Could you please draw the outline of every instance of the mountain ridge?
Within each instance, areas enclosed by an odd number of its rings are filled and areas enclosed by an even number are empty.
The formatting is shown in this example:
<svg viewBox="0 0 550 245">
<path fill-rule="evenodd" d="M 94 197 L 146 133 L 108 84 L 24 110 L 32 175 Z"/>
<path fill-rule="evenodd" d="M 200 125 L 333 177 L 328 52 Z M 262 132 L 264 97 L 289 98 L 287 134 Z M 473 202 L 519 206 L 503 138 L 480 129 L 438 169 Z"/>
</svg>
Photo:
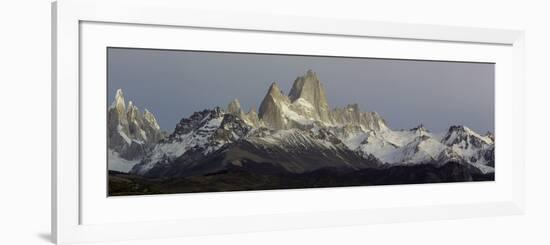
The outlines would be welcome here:
<svg viewBox="0 0 550 245">
<path fill-rule="evenodd" d="M 308 70 L 305 75 L 297 77 L 288 95 L 284 95 L 275 81 L 270 85 L 260 105 L 258 112 L 252 107 L 248 112 L 244 112 L 237 98 L 227 104 L 225 110 L 218 107 L 197 112 L 187 118 L 183 118 L 176 126 L 173 133 L 155 143 L 145 151 L 144 157 L 128 171 L 132 174 L 153 177 L 170 176 L 174 177 L 189 176 L 195 174 L 206 174 L 234 167 L 242 167 L 244 163 L 260 166 L 270 166 L 296 174 L 301 174 L 326 169 L 337 169 L 348 171 L 356 171 L 362 169 L 383 169 L 393 166 L 404 166 L 425 165 L 442 166 L 450 162 L 461 164 L 477 174 L 494 174 L 494 135 L 490 133 L 481 135 L 463 125 L 451 125 L 447 131 L 440 134 L 433 134 L 422 125 L 408 130 L 392 130 L 378 113 L 361 111 L 358 104 L 350 104 L 342 108 L 330 108 L 323 85 L 315 72 Z M 118 94 L 109 109 L 109 116 L 118 117 L 117 111 L 129 111 L 123 107 Z M 146 110 L 141 118 L 151 126 L 154 116 Z M 135 108 L 131 103 L 130 121 L 134 121 Z M 123 117 L 116 122 L 124 122 Z"/>
</svg>

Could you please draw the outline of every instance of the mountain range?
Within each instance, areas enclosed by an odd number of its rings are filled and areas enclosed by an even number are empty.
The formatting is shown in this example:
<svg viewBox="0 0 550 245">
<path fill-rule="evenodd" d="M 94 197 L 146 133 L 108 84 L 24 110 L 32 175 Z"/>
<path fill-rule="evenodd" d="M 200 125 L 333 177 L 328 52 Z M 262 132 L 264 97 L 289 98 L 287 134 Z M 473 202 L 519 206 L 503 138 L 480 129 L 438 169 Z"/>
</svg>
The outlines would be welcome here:
<svg viewBox="0 0 550 245">
<path fill-rule="evenodd" d="M 171 134 L 165 135 L 161 131 L 153 114 L 146 109 L 143 114 L 131 101 L 126 107 L 122 91 L 118 89 L 114 101 L 108 110 L 108 131 L 109 169 L 146 179 L 171 178 L 184 178 L 240 171 L 255 175 L 282 176 L 299 176 L 312 186 L 310 175 L 316 178 L 333 175 L 353 176 L 340 183 L 336 180 L 322 186 L 341 185 L 354 177 L 354 173 L 380 179 L 369 184 L 401 183 L 399 178 L 406 178 L 403 183 L 424 181 L 414 179 L 423 176 L 437 182 L 474 180 L 473 176 L 494 176 L 494 136 L 491 132 L 481 135 L 462 125 L 451 125 L 446 132 L 432 133 L 422 125 L 408 130 L 393 130 L 377 112 L 363 112 L 356 103 L 340 108 L 330 108 L 324 87 L 315 72 L 308 70 L 304 75 L 296 78 L 288 95 L 283 94 L 277 83 L 272 83 L 260 104 L 258 112 L 253 107 L 245 112 L 237 99 L 230 102 L 226 108 L 217 107 L 195 112 L 190 117 L 181 119 Z M 408 172 L 421 173 L 426 173 L 412 175 Z M 239 189 L 234 186 L 228 189 Z"/>
</svg>

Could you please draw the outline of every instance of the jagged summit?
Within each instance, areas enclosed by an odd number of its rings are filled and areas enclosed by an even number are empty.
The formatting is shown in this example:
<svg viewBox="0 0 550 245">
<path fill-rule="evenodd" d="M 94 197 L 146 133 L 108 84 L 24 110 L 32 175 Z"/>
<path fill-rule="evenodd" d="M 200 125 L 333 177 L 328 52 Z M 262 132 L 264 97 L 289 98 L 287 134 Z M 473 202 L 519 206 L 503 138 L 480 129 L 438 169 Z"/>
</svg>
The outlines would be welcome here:
<svg viewBox="0 0 550 245">
<path fill-rule="evenodd" d="M 241 106 L 239 101 L 237 100 L 239 99 L 234 99 L 233 101 L 228 104 L 227 108 L 227 112 L 233 114 L 240 114 L 241 112 Z"/>
<path fill-rule="evenodd" d="M 132 101 L 131 100 L 128 102 L 127 111 L 127 117 L 129 121 L 136 120 L 136 118 L 141 116 L 138 107 L 134 105 Z"/>
<path fill-rule="evenodd" d="M 330 117 L 333 124 L 340 125 L 346 125 L 350 124 L 364 127 L 366 129 L 378 131 L 388 129 L 388 127 L 384 119 L 376 112 L 362 112 L 360 109 L 358 104 L 350 104 L 343 108 L 335 108 L 329 112 Z"/>
<path fill-rule="evenodd" d="M 115 93 L 115 97 L 114 102 L 117 102 L 118 104 L 118 102 L 121 98 L 124 103 L 124 95 L 123 90 L 119 88 L 120 89 L 117 89 Z"/>
<path fill-rule="evenodd" d="M 466 132 L 471 131 L 468 127 L 461 125 L 452 125 L 450 126 L 448 131 L 461 131 Z"/>
<path fill-rule="evenodd" d="M 383 118 L 377 112 L 361 112 L 358 104 L 351 104 L 343 108 L 330 109 L 324 87 L 315 72 L 308 70 L 305 75 L 297 77 L 294 82 L 288 96 L 284 95 L 276 82 L 272 83 L 269 88 L 267 93 L 260 105 L 258 116 L 261 121 L 265 123 L 265 126 L 275 129 L 286 129 L 296 127 L 302 125 L 310 125 L 316 122 L 325 125 L 344 125 L 351 124 L 361 126 L 370 130 L 383 130 L 388 128 Z"/>
<path fill-rule="evenodd" d="M 317 76 L 312 70 L 308 70 L 305 75 L 297 77 L 294 82 L 288 96 L 292 102 L 298 99 L 298 98 L 302 98 L 306 100 L 312 104 L 315 100 L 316 93 L 315 95 L 316 90 L 323 90 L 322 85 Z"/>
<path fill-rule="evenodd" d="M 459 145 L 463 148 L 469 148 L 471 144 L 476 147 L 480 147 L 481 145 L 485 145 L 492 144 L 493 140 L 487 136 L 482 136 L 478 134 L 469 128 L 465 126 L 461 125 L 452 125 L 442 139 L 442 143 L 451 146 L 455 145 Z"/>
<path fill-rule="evenodd" d="M 416 132 L 431 132 L 422 124 L 421 124 L 417 126 L 409 130 L 409 131 Z"/>
<path fill-rule="evenodd" d="M 155 117 L 149 110 L 145 108 L 144 110 L 143 117 L 144 120 L 155 129 L 159 131 L 160 131 L 160 127 Z"/>
<path fill-rule="evenodd" d="M 300 99 L 303 99 L 308 102 L 312 105 L 316 115 L 320 121 L 329 121 L 329 106 L 328 102 L 323 85 L 318 78 L 315 72 L 308 70 L 304 76 L 300 76 L 295 80 L 291 89 L 288 96 L 291 102 L 295 102 Z"/>
<path fill-rule="evenodd" d="M 143 114 L 131 99 L 126 105 L 122 89 L 117 89 L 112 105 L 108 109 L 108 148 L 123 159 L 132 160 L 141 158 L 148 147 L 158 142 L 163 136 L 156 119 L 150 111 L 145 110 Z"/>
<path fill-rule="evenodd" d="M 262 105 L 264 105 L 263 101 L 269 100 L 273 102 L 283 101 L 287 102 L 288 101 L 288 97 L 285 96 L 279 86 L 276 82 L 273 82 L 270 86 L 266 95 L 260 106 L 260 115 L 262 112 Z"/>
<path fill-rule="evenodd" d="M 277 83 L 278 82 L 272 82 L 272 83 L 269 88 L 268 90 L 268 94 L 275 95 L 275 96 L 282 95 L 282 91 Z"/>
<path fill-rule="evenodd" d="M 473 133 L 474 132 L 467 127 L 462 125 L 451 125 L 448 130 L 446 134 L 443 138 L 442 140 L 446 143 L 451 144 L 455 141 L 459 141 L 467 137 Z"/>
<path fill-rule="evenodd" d="M 125 103 L 124 93 L 123 93 L 122 89 L 117 89 L 116 94 L 115 92 L 115 97 L 112 103 L 109 108 L 117 108 L 118 111 L 122 112 L 126 110 Z"/>
<path fill-rule="evenodd" d="M 267 93 L 260 105 L 258 117 L 268 126 L 276 129 L 280 129 L 287 128 L 288 121 L 283 117 L 283 113 L 286 106 L 289 102 L 287 97 L 283 95 L 279 87 L 276 82 L 273 82 L 269 88 Z"/>
</svg>

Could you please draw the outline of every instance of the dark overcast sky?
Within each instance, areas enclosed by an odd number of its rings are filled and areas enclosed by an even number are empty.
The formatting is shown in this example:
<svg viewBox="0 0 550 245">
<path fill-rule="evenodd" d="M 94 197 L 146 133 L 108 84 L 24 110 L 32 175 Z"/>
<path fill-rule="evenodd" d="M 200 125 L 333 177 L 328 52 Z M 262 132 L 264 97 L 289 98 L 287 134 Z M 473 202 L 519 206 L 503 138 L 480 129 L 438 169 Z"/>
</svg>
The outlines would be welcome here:
<svg viewBox="0 0 550 245">
<path fill-rule="evenodd" d="M 450 125 L 465 125 L 480 133 L 488 131 L 494 132 L 494 64 L 377 59 L 251 54 L 109 48 L 108 53 L 108 105 L 112 102 L 116 89 L 122 88 L 127 102 L 131 99 L 142 111 L 145 107 L 155 115 L 162 129 L 171 132 L 182 117 L 188 117 L 195 111 L 218 106 L 224 107 L 236 97 L 246 111 L 252 106 L 258 108 L 271 82 L 276 81 L 286 95 L 296 77 L 302 75 L 309 69 L 315 71 L 323 84 L 331 107 L 357 103 L 363 111 L 376 111 L 383 116 L 392 129 L 412 128 L 422 123 L 433 132 L 442 132 L 447 130 Z"/>
</svg>

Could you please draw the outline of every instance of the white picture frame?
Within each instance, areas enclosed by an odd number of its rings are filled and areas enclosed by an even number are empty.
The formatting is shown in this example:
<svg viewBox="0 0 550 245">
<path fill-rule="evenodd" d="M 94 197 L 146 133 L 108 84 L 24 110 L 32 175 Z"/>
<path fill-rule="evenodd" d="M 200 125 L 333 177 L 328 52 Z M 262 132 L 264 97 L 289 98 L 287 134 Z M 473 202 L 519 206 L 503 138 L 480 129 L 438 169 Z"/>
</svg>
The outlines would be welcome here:
<svg viewBox="0 0 550 245">
<path fill-rule="evenodd" d="M 273 16 L 244 13 L 199 11 L 186 9 L 184 2 L 139 0 L 130 1 L 86 0 L 63 0 L 52 3 L 52 156 L 52 237 L 57 244 L 84 242 L 161 238 L 194 235 L 351 225 L 520 214 L 524 212 L 524 87 L 523 75 L 524 35 L 522 31 L 380 22 L 371 21 L 343 20 L 290 16 Z M 92 43 L 94 38 L 83 37 L 82 27 L 89 23 L 103 23 L 132 26 L 143 31 L 148 28 L 163 27 L 219 31 L 261 32 L 267 35 L 287 34 L 360 39 L 365 38 L 373 39 L 436 42 L 445 45 L 471 44 L 478 48 L 499 46 L 506 63 L 505 77 L 497 75 L 496 107 L 506 107 L 508 115 L 496 118 L 497 132 L 508 132 L 497 136 L 506 150 L 501 151 L 510 163 L 507 174 L 496 178 L 496 185 L 448 185 L 444 186 L 416 185 L 379 190 L 382 194 L 389 191 L 397 194 L 420 189 L 428 193 L 446 192 L 450 189 L 466 192 L 481 188 L 488 192 L 497 187 L 500 194 L 486 198 L 472 196 L 471 200 L 440 202 L 436 200 L 432 202 L 420 200 L 397 204 L 398 200 L 379 201 L 376 205 L 367 207 L 329 203 L 326 209 L 321 208 L 310 211 L 298 208 L 286 207 L 285 211 L 267 207 L 256 212 L 242 212 L 232 216 L 197 214 L 191 217 L 183 215 L 172 218 L 166 216 L 159 220 L 135 219 L 110 214 L 102 219 L 98 212 L 114 206 L 100 206 L 97 200 L 88 201 L 89 185 L 83 188 L 83 177 L 88 174 L 82 164 L 82 117 L 84 113 L 82 104 L 84 91 L 81 82 L 85 78 L 81 72 L 86 66 L 83 62 L 83 42 Z M 310 190 L 306 192 L 289 191 L 257 192 L 248 196 L 244 194 L 205 194 L 195 198 L 198 206 L 227 201 L 237 203 L 243 200 L 238 198 L 291 200 L 300 196 L 312 197 L 327 195 L 338 195 L 342 198 L 351 198 L 361 188 L 342 192 L 343 188 L 338 188 L 339 192 L 329 189 Z M 166 197 L 135 197 L 121 201 L 118 205 L 141 202 L 145 205 L 165 205 L 168 211 L 185 203 L 185 195 Z M 97 204 L 100 208 L 90 215 L 84 212 Z M 499 99 L 513 97 L 509 104 L 499 104 Z M 89 216 L 98 216 L 93 222 L 85 222 Z M 501 124 L 499 131 L 499 118 L 508 120 Z M 135 42 L 137 46 L 150 44 Z M 451 53 L 450 57 L 462 58 Z M 170 34 L 170 29 L 162 32 Z M 109 45 L 104 41 L 98 44 Z M 140 35 L 138 31 L 131 35 Z M 499 80 L 504 85 L 499 87 Z"/>
</svg>

